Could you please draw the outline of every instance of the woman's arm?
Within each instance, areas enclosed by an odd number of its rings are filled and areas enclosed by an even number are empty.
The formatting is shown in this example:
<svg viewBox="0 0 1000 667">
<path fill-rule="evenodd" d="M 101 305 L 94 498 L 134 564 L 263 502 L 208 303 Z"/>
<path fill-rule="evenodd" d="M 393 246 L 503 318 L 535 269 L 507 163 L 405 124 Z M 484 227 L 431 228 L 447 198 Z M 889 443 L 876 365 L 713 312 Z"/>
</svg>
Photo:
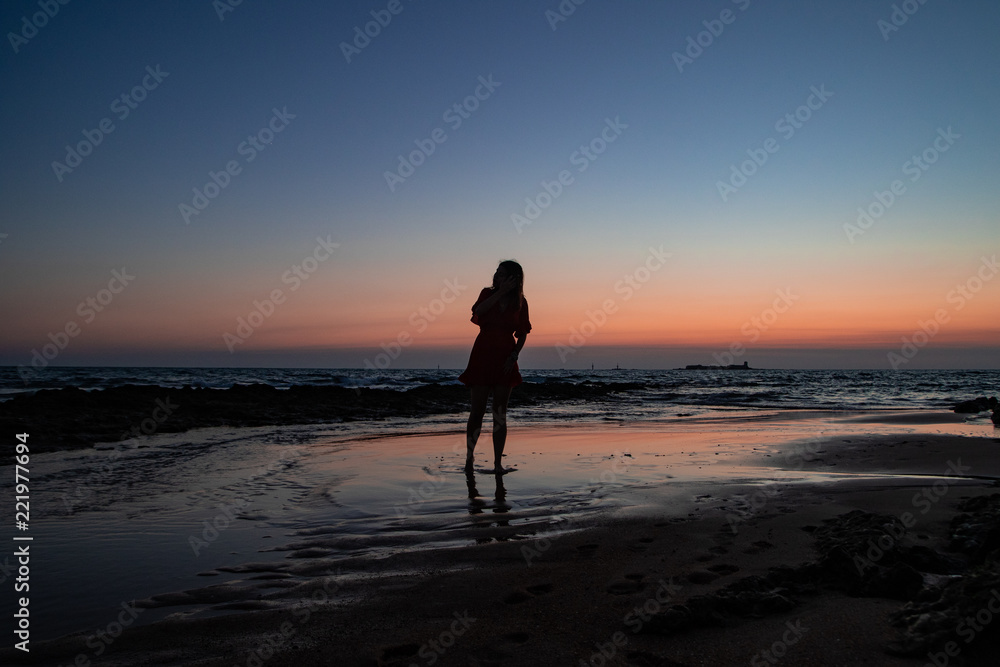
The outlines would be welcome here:
<svg viewBox="0 0 1000 667">
<path fill-rule="evenodd" d="M 516 343 L 513 353 L 517 356 L 524 346 L 527 337 L 527 333 L 523 333 L 520 337 L 515 337 Z"/>
<path fill-rule="evenodd" d="M 518 359 L 519 353 L 525 344 L 527 332 L 519 337 L 515 336 L 516 343 L 514 349 L 505 361 L 504 366 L 504 373 L 510 373 Z"/>
<path fill-rule="evenodd" d="M 480 316 L 491 308 L 505 295 L 517 286 L 516 279 L 509 277 L 488 297 L 480 302 L 475 307 L 473 312 L 476 316 Z"/>
<path fill-rule="evenodd" d="M 477 304 L 473 311 L 476 316 L 481 316 L 492 308 L 500 299 L 503 296 L 500 290 L 495 290 L 491 295 Z"/>
</svg>

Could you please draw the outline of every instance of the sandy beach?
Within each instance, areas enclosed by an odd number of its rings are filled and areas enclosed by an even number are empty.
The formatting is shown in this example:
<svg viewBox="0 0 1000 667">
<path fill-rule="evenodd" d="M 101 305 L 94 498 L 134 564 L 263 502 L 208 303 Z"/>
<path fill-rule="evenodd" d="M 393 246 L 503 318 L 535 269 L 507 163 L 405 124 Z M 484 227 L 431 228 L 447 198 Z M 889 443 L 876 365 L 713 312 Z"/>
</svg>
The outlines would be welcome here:
<svg viewBox="0 0 1000 667">
<path fill-rule="evenodd" d="M 50 508 L 71 508 L 37 539 L 57 554 L 47 577 L 61 590 L 33 608 L 62 620 L 49 640 L 32 642 L 31 664 L 366 665 L 735 665 L 919 665 L 937 653 L 953 664 L 985 664 L 1000 626 L 957 627 L 965 613 L 992 619 L 989 595 L 1000 582 L 981 548 L 997 531 L 1000 440 L 988 419 L 931 411 L 851 413 L 791 411 L 743 411 L 688 419 L 561 426 L 521 424 L 512 431 L 505 464 L 514 470 L 499 480 L 482 467 L 470 479 L 460 471 L 462 433 L 414 424 L 381 434 L 324 433 L 316 427 L 202 430 L 156 436 L 114 463 L 134 476 L 147 466 L 163 484 L 131 497 L 120 481 L 86 479 L 85 492 L 52 494 Z M 47 454 L 50 478 L 68 480 L 107 451 Z M 960 584 L 971 586 L 949 604 L 922 610 Z M 4 664 L 21 664 L 22 653 L 4 649 Z M 963 512 L 979 519 L 957 524 L 952 519 Z M 476 463 L 486 466 L 487 436 Z M 179 446 L 191 456 L 180 463 Z"/>
</svg>

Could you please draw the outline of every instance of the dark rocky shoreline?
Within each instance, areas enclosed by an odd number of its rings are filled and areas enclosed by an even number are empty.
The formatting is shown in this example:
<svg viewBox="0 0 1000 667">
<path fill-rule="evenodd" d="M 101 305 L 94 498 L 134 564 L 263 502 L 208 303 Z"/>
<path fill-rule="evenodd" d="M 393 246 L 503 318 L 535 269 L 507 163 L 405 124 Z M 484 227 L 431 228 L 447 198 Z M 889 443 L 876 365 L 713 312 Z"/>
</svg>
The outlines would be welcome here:
<svg viewBox="0 0 1000 667">
<path fill-rule="evenodd" d="M 9 433 L 26 432 L 32 434 L 33 452 L 85 448 L 103 442 L 112 442 L 142 434 L 183 432 L 194 428 L 221 426 L 239 427 L 343 422 L 417 417 L 465 412 L 469 406 L 468 388 L 460 385 L 429 384 L 405 391 L 365 388 L 353 389 L 336 386 L 296 386 L 282 390 L 263 384 L 250 384 L 221 389 L 189 387 L 171 388 L 143 385 L 126 385 L 102 390 L 86 391 L 71 387 L 18 395 L 0 405 L 0 428 Z M 588 400 L 644 388 L 641 383 L 525 383 L 517 387 L 510 399 L 510 407 L 552 402 Z"/>
</svg>

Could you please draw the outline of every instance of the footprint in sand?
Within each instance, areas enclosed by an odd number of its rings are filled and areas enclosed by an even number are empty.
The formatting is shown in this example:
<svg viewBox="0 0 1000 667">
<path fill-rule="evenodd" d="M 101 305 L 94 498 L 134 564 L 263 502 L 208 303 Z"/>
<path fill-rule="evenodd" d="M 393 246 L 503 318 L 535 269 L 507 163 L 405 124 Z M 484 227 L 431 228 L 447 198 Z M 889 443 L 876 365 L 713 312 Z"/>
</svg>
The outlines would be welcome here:
<svg viewBox="0 0 1000 667">
<path fill-rule="evenodd" d="M 521 590 L 515 590 L 506 596 L 502 601 L 506 604 L 518 604 L 527 600 L 531 599 L 532 596 L 525 591 Z"/>
<path fill-rule="evenodd" d="M 635 667 L 687 667 L 682 663 L 650 653 L 642 651 L 629 651 L 626 655 L 629 665 Z"/>
<path fill-rule="evenodd" d="M 764 540 L 760 540 L 755 542 L 748 548 L 743 551 L 743 553 L 748 554 L 757 554 L 769 549 L 774 548 L 773 544 Z"/>
<path fill-rule="evenodd" d="M 495 647 L 486 647 L 477 650 L 474 654 L 473 661 L 469 664 L 484 665 L 488 665 L 492 666 L 501 664 L 511 657 L 509 654 Z"/>
<path fill-rule="evenodd" d="M 712 582 L 719 578 L 719 575 L 707 570 L 699 570 L 692 572 L 686 576 L 687 581 L 693 584 L 707 584 Z"/>
<path fill-rule="evenodd" d="M 708 567 L 707 570 L 723 576 L 734 573 L 741 569 L 737 566 L 732 564 L 720 563 Z"/>
<path fill-rule="evenodd" d="M 379 655 L 378 664 L 381 667 L 386 667 L 407 664 L 412 659 L 416 659 L 420 646 L 416 644 L 404 644 L 383 649 Z"/>
<path fill-rule="evenodd" d="M 611 594 L 618 595 L 626 595 L 633 594 L 639 591 L 645 586 L 639 581 L 631 579 L 621 579 L 612 582 L 607 586 L 606 591 Z"/>
<path fill-rule="evenodd" d="M 547 582 L 528 586 L 522 589 L 516 589 L 506 596 L 502 601 L 507 604 L 518 604 L 534 597 L 545 595 L 553 591 L 554 586 Z"/>
<path fill-rule="evenodd" d="M 505 642 L 518 646 L 522 645 L 528 642 L 530 638 L 529 634 L 525 632 L 514 632 L 503 635 L 502 638 Z"/>
</svg>

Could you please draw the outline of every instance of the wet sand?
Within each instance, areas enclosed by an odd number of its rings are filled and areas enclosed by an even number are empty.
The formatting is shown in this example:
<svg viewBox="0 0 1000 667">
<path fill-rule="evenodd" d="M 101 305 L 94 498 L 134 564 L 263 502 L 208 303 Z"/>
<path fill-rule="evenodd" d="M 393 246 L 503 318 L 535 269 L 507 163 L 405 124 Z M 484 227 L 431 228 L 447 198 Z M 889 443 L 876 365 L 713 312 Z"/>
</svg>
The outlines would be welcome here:
<svg viewBox="0 0 1000 667">
<path fill-rule="evenodd" d="M 147 516 L 177 552 L 155 563 L 180 584 L 172 589 L 144 574 L 141 549 L 118 567 L 132 579 L 107 599 L 137 601 L 115 612 L 78 609 L 79 633 L 32 644 L 32 664 L 367 665 L 683 665 L 773 664 L 780 658 L 795 665 L 919 665 L 928 656 L 900 657 L 884 650 L 901 636 L 888 617 L 906 604 L 900 596 L 860 594 L 836 576 L 810 587 L 792 581 L 799 575 L 773 569 L 816 562 L 827 522 L 854 510 L 914 520 L 894 546 L 947 552 L 959 502 L 995 493 L 1000 469 L 1000 439 L 989 423 L 948 413 L 856 414 L 775 412 L 636 423 L 512 428 L 505 462 L 515 471 L 503 477 L 462 474 L 461 433 L 412 429 L 400 435 L 371 437 L 263 430 L 243 433 L 245 440 L 212 430 L 167 437 L 131 455 L 125 468 L 157 470 L 169 487 L 111 499 L 96 485 L 54 529 L 72 525 L 94 540 L 84 551 L 113 550 L 133 523 Z M 189 540 L 212 504 L 244 498 L 238 517 L 195 556 Z M 753 588 L 748 614 L 718 601 L 735 587 Z M 51 457 L 52 481 L 88 465 Z M 977 643 L 961 646 L 960 658 L 977 665 L 986 631 Z M 481 470 L 489 459 L 489 437 L 481 439 L 477 461 Z M 116 573 L 93 571 L 92 577 L 109 585 Z M 0 660 L 17 665 L 18 652 L 3 650 Z M 691 611 L 711 606 L 711 622 Z M 179 447 L 191 455 L 188 464 L 177 463 Z M 191 499 L 205 499 L 206 505 L 188 512 Z M 67 582 L 73 577 L 72 565 L 60 563 Z M 117 620 L 128 627 L 115 638 Z"/>
</svg>

